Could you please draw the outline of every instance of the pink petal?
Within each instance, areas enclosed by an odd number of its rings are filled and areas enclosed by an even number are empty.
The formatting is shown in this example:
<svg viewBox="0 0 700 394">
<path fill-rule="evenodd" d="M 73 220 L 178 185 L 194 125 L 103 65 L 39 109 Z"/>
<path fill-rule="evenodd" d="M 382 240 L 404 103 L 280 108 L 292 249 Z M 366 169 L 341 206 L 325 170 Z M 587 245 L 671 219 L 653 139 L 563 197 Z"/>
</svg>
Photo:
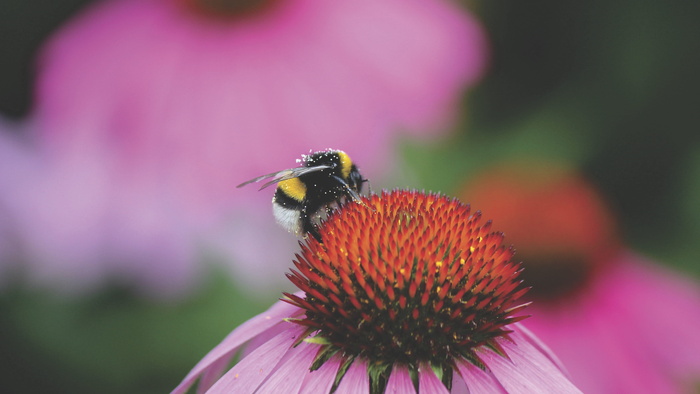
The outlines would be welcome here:
<svg viewBox="0 0 700 394">
<path fill-rule="evenodd" d="M 296 325 L 291 325 L 289 330 L 279 335 L 257 349 L 237 364 L 216 382 L 207 392 L 211 394 L 244 393 L 253 393 L 260 385 L 276 368 L 278 364 L 291 349 L 293 344 L 304 331 L 303 327 Z"/>
<path fill-rule="evenodd" d="M 565 376 L 560 369 L 528 342 L 526 338 L 519 332 L 517 327 L 511 326 L 515 331 L 509 335 L 515 343 L 505 340 L 499 341 L 510 359 L 501 356 L 490 350 L 485 350 L 478 355 L 484 362 L 508 393 L 581 393 Z"/>
<path fill-rule="evenodd" d="M 284 323 L 283 319 L 294 315 L 299 312 L 299 308 L 282 301 L 278 301 L 268 311 L 253 318 L 244 323 L 233 331 L 218 345 L 209 352 L 190 372 L 174 390 L 173 393 L 184 393 L 200 374 L 207 371 L 212 365 L 220 367 L 217 362 L 223 359 L 230 359 L 235 352 L 242 345 L 254 337 L 278 324 L 292 324 L 290 323 Z M 212 380 L 210 376 L 207 376 L 207 382 Z"/>
<path fill-rule="evenodd" d="M 340 365 L 340 357 L 333 357 L 325 362 L 318 370 L 307 373 L 300 391 L 300 394 L 306 394 L 329 393 L 332 386 Z"/>
<path fill-rule="evenodd" d="M 450 393 L 455 394 L 470 394 L 470 391 L 467 385 L 459 374 L 455 372 L 452 379 Z"/>
<path fill-rule="evenodd" d="M 298 393 L 306 377 L 310 372 L 309 370 L 319 349 L 319 346 L 303 342 L 296 347 L 289 350 L 280 362 L 280 367 L 275 370 L 264 384 L 257 389 L 256 393 L 262 394 L 267 393 L 273 394 L 282 393 L 286 393 L 293 394 Z"/>
<path fill-rule="evenodd" d="M 449 392 L 445 386 L 435 374 L 431 367 L 427 364 L 422 364 L 419 368 L 418 374 L 419 384 L 419 392 L 423 393 L 440 394 L 449 394 Z"/>
<path fill-rule="evenodd" d="M 565 366 L 552 350 L 542 341 L 536 336 L 528 329 L 520 323 L 515 323 L 514 325 L 527 341 L 532 345 L 540 352 L 546 356 L 549 360 L 568 376 L 568 373 Z"/>
<path fill-rule="evenodd" d="M 409 394 L 416 393 L 415 389 L 408 370 L 406 367 L 396 364 L 392 367 L 392 370 L 390 377 L 387 383 L 386 393 Z"/>
<path fill-rule="evenodd" d="M 220 358 L 209 365 L 202 375 L 197 386 L 197 393 L 200 394 L 204 393 L 211 387 L 220 379 L 226 369 L 228 368 L 231 361 L 235 355 L 235 352 L 228 355 Z"/>
<path fill-rule="evenodd" d="M 505 389 L 493 375 L 489 372 L 485 372 L 468 361 L 464 360 L 456 360 L 457 370 L 468 387 L 470 394 L 478 394 L 482 393 L 487 394 L 507 393 Z"/>
<path fill-rule="evenodd" d="M 348 369 L 345 375 L 342 379 L 335 393 L 338 394 L 369 394 L 369 383 L 368 366 L 366 361 L 361 359 L 357 358 Z"/>
</svg>

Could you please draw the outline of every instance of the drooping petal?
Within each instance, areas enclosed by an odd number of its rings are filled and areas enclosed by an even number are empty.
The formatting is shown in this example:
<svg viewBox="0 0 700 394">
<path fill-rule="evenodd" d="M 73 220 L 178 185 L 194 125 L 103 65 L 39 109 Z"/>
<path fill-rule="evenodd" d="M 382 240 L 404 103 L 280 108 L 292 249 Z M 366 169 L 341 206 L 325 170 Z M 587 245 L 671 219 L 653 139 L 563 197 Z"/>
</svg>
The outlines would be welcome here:
<svg viewBox="0 0 700 394">
<path fill-rule="evenodd" d="M 300 391 L 300 394 L 309 394 L 326 393 L 330 392 L 340 365 L 340 358 L 336 357 L 333 357 L 321 366 L 318 370 L 309 372 L 305 377 L 303 384 Z"/>
<path fill-rule="evenodd" d="M 555 365 L 562 371 L 566 372 L 567 371 L 565 366 L 552 350 L 541 340 L 536 336 L 526 327 L 520 323 L 515 323 L 514 325 L 526 340 L 540 352 L 544 355 Z"/>
<path fill-rule="evenodd" d="M 367 362 L 360 358 L 355 360 L 351 366 L 348 369 L 341 381 L 335 393 L 340 394 L 369 394 L 369 376 L 367 368 Z"/>
<path fill-rule="evenodd" d="M 197 393 L 201 394 L 205 393 L 207 389 L 214 385 L 219 378 L 223 375 L 224 371 L 228 368 L 231 361 L 235 355 L 235 351 L 214 361 L 209 365 L 201 376 L 197 388 Z"/>
<path fill-rule="evenodd" d="M 213 349 L 198 363 L 175 389 L 172 393 L 184 393 L 187 389 L 196 379 L 201 374 L 207 371 L 216 362 L 223 359 L 230 359 L 240 346 L 266 330 L 278 324 L 289 324 L 283 322 L 283 319 L 294 315 L 299 309 L 285 302 L 276 302 L 268 311 L 255 317 L 241 325 L 233 331 L 218 345 Z M 206 381 L 211 381 L 211 377 L 207 377 Z"/>
<path fill-rule="evenodd" d="M 314 360 L 314 356 L 318 351 L 318 346 L 303 342 L 288 351 L 280 362 L 280 365 L 262 386 L 261 385 L 255 393 L 264 394 L 272 394 L 283 393 L 295 394 L 299 391 Z"/>
<path fill-rule="evenodd" d="M 563 374 L 561 370 L 533 346 L 516 329 L 510 335 L 514 343 L 507 340 L 498 341 L 507 354 L 508 359 L 490 350 L 482 350 L 478 355 L 508 393 L 581 393 Z"/>
<path fill-rule="evenodd" d="M 395 363 L 390 376 L 387 383 L 386 389 L 385 393 L 404 394 L 411 394 L 416 392 L 408 370 L 406 367 Z"/>
<path fill-rule="evenodd" d="M 495 377 L 489 372 L 484 371 L 466 360 L 457 360 L 456 364 L 459 374 L 466 384 L 470 394 L 488 394 L 507 393 L 505 389 Z"/>
<path fill-rule="evenodd" d="M 450 394 L 470 394 L 470 391 L 467 385 L 458 372 L 455 369 L 453 372 L 453 378 L 451 383 Z"/>
<path fill-rule="evenodd" d="M 210 394 L 245 393 L 254 392 L 267 377 L 276 369 L 278 364 L 287 353 L 291 350 L 294 343 L 304 331 L 303 327 L 294 326 L 290 326 L 290 329 L 273 338 L 268 342 L 261 346 L 237 364 L 217 381 L 207 392 Z"/>
<path fill-rule="evenodd" d="M 445 386 L 435 374 L 431 367 L 427 364 L 423 364 L 419 369 L 418 373 L 419 387 L 419 392 L 424 393 L 445 394 L 449 394 L 449 392 Z"/>
</svg>

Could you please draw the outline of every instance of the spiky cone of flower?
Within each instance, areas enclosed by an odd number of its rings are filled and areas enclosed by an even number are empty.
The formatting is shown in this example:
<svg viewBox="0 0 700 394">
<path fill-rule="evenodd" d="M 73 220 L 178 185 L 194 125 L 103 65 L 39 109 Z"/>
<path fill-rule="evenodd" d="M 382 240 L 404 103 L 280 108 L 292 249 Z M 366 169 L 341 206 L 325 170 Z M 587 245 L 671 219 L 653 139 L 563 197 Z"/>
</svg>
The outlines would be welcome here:
<svg viewBox="0 0 700 394">
<path fill-rule="evenodd" d="M 363 203 L 349 203 L 333 213 L 320 227 L 323 244 L 310 237 L 304 244 L 288 277 L 302 291 L 288 295 L 269 310 L 236 329 L 198 364 L 173 392 L 182 394 L 200 377 L 199 390 L 214 393 L 330 393 L 341 393 L 554 392 L 558 393 L 579 392 L 566 378 L 556 357 L 518 321 L 526 317 L 520 313 L 527 305 L 518 300 L 528 290 L 520 286 L 519 264 L 512 262 L 513 250 L 502 245 L 503 234 L 491 230 L 491 222 L 483 222 L 479 212 L 471 213 L 469 206 L 443 196 L 409 191 L 395 191 L 363 198 Z M 221 376 L 233 358 L 245 346 L 239 362 Z"/>
</svg>

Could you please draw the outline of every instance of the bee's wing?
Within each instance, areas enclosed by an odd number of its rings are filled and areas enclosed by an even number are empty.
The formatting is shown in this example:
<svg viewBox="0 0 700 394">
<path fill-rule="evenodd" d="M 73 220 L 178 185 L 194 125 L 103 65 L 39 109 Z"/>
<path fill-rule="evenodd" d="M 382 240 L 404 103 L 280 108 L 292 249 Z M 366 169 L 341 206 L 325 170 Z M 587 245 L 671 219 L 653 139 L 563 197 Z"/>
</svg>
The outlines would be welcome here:
<svg viewBox="0 0 700 394">
<path fill-rule="evenodd" d="M 285 171 L 280 171 L 260 176 L 257 177 L 237 185 L 237 188 L 240 188 L 251 183 L 259 182 L 260 181 L 269 178 L 277 176 L 279 174 L 283 174 L 290 170 L 283 170 Z"/>
<path fill-rule="evenodd" d="M 301 176 L 310 173 L 319 171 L 325 169 L 332 168 L 331 166 L 325 165 L 319 165 L 311 167 L 301 167 L 279 171 L 254 178 L 237 186 L 239 188 L 248 184 L 258 182 L 265 179 L 274 178 L 261 186 L 259 190 L 266 188 L 276 183 Z"/>
</svg>

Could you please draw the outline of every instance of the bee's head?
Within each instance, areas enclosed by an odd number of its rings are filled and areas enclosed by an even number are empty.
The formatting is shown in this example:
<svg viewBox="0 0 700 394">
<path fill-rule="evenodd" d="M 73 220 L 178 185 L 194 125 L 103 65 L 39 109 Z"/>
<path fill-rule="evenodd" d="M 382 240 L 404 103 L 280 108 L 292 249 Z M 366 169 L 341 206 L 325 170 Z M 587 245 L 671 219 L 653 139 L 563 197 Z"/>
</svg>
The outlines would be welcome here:
<svg viewBox="0 0 700 394">
<path fill-rule="evenodd" d="M 367 179 L 364 179 L 354 164 L 346 180 L 348 184 L 348 186 L 359 193 L 362 193 L 363 183 L 367 181 Z"/>
</svg>

